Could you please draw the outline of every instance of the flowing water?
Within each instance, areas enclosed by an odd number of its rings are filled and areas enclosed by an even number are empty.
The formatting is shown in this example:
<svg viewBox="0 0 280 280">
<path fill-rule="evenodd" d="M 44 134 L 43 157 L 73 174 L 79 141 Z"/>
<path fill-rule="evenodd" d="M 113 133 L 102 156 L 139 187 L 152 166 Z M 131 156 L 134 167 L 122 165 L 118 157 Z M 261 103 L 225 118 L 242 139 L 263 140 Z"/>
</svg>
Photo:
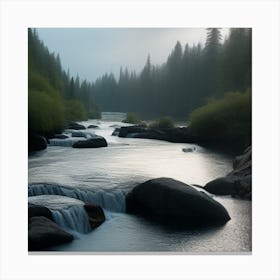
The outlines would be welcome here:
<svg viewBox="0 0 280 280">
<path fill-rule="evenodd" d="M 109 147 L 92 149 L 77 149 L 71 148 L 72 143 L 84 138 L 72 137 L 63 140 L 57 139 L 51 141 L 47 149 L 29 156 L 29 183 L 28 194 L 30 202 L 48 206 L 52 211 L 55 221 L 62 227 L 74 234 L 75 239 L 72 243 L 52 248 L 49 250 L 57 251 L 86 252 L 169 252 L 203 253 L 222 252 L 251 252 L 251 202 L 244 200 L 227 197 L 213 197 L 226 207 L 232 219 L 222 227 L 215 227 L 204 229 L 195 229 L 182 230 L 167 228 L 148 221 L 143 218 L 125 214 L 125 194 L 136 185 L 152 178 L 163 177 L 170 177 L 188 184 L 204 185 L 209 181 L 227 174 L 232 169 L 232 157 L 209 150 L 194 144 L 171 143 L 157 140 L 121 138 L 111 135 L 115 127 L 127 125 L 120 122 L 124 114 L 103 114 L 102 120 L 90 120 L 86 122 L 82 122 L 86 127 L 91 124 L 98 125 L 98 128 L 86 129 L 84 139 L 96 134 L 105 137 Z M 98 228 L 89 233 L 87 217 L 83 209 L 83 202 L 91 202 L 101 205 L 105 211 L 106 221 Z M 70 136 L 73 131 L 69 130 L 65 132 Z"/>
</svg>

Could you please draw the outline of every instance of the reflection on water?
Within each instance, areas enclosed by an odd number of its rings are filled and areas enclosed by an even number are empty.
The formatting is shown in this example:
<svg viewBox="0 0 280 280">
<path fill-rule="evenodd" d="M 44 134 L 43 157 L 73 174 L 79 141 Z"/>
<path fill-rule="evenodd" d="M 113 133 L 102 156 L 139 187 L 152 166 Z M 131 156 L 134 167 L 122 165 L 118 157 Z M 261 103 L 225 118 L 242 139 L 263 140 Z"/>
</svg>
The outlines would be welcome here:
<svg viewBox="0 0 280 280">
<path fill-rule="evenodd" d="M 213 179 L 227 174 L 231 169 L 232 158 L 226 155 L 218 154 L 194 144 L 170 143 L 156 140 L 119 138 L 111 135 L 114 129 L 111 125 L 125 125 L 111 120 L 108 114 L 105 121 L 99 121 L 93 120 L 81 123 L 87 126 L 95 123 L 99 128 L 86 130 L 105 137 L 108 143 L 108 147 L 95 149 L 73 149 L 69 147 L 61 147 L 51 146 L 46 150 L 29 157 L 29 183 L 52 183 L 75 188 L 85 188 L 90 190 L 105 189 L 122 189 L 127 190 L 148 179 L 159 177 L 170 177 L 191 184 L 203 185 Z M 168 231 L 141 218 L 121 213 L 108 212 L 107 216 L 112 217 L 96 230 L 86 235 L 82 235 L 71 244 L 58 247 L 55 250 L 76 251 L 155 251 L 198 252 L 228 252 L 251 251 L 251 203 L 247 201 L 223 197 L 215 198 L 226 207 L 232 219 L 223 227 L 202 230 Z M 192 152 L 184 153 L 181 149 L 195 146 L 196 150 Z"/>
</svg>

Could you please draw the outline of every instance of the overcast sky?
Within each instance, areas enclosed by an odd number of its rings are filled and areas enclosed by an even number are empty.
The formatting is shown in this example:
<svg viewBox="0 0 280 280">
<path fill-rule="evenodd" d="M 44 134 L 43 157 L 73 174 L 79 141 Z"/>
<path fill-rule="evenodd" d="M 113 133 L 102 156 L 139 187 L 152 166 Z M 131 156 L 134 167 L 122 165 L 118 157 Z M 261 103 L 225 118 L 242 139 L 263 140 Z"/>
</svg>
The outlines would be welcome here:
<svg viewBox="0 0 280 280">
<path fill-rule="evenodd" d="M 89 81 L 94 81 L 106 72 L 110 73 L 112 72 L 118 80 L 120 67 L 126 67 L 130 70 L 135 70 L 138 74 L 142 69 L 147 59 L 148 54 L 150 54 L 152 64 L 160 64 L 164 63 L 174 47 L 177 41 L 180 41 L 183 47 L 187 43 L 191 45 L 199 43 L 205 44 L 206 34 L 206 29 L 198 28 L 38 28 L 37 30 L 40 38 L 48 48 L 50 52 L 59 53 L 62 65 L 65 70 L 69 69 L 71 75 L 75 76 L 78 74 L 81 79 L 86 79 Z M 228 29 L 222 29 L 223 38 L 228 33 Z"/>
</svg>

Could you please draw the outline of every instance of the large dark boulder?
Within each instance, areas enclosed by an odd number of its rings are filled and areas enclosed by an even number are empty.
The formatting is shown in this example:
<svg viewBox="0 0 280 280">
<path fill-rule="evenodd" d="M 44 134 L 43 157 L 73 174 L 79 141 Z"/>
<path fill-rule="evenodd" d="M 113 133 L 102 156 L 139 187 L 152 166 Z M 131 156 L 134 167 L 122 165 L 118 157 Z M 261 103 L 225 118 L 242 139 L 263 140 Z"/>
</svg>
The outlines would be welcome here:
<svg viewBox="0 0 280 280">
<path fill-rule="evenodd" d="M 69 129 L 79 130 L 83 130 L 87 128 L 86 127 L 82 125 L 75 122 L 69 122 L 68 126 L 66 127 Z"/>
<path fill-rule="evenodd" d="M 158 179 L 153 179 L 136 186 L 131 192 L 127 194 L 126 201 L 127 212 L 130 213 L 139 214 L 151 218 L 155 218 L 165 223 L 172 223 L 189 226 L 198 225 L 198 226 L 217 225 L 224 224 L 231 219 L 226 209 L 219 203 L 207 195 L 184 183 L 170 178 L 156 178 Z"/>
<path fill-rule="evenodd" d="M 97 136 L 96 134 L 96 136 L 89 139 L 85 140 L 78 141 L 71 146 L 74 148 L 92 148 L 107 147 L 108 145 L 106 139 L 100 136 Z"/>
<path fill-rule="evenodd" d="M 47 142 L 46 138 L 37 134 L 31 133 L 29 133 L 28 138 L 28 152 L 33 152 L 43 150 L 47 148 Z"/>
<path fill-rule="evenodd" d="M 58 245 L 70 242 L 73 240 L 73 236 L 60 228 L 57 224 L 45 217 L 40 216 L 30 218 L 28 226 L 28 251 L 38 251 L 45 250 L 49 247 Z"/>
<path fill-rule="evenodd" d="M 37 205 L 30 203 L 28 203 L 28 220 L 32 218 L 33 217 L 39 216 L 43 216 L 53 221 L 53 217 L 51 211 L 46 207 Z"/>
<path fill-rule="evenodd" d="M 96 228 L 97 227 L 102 224 L 105 220 L 105 215 L 103 210 L 100 206 L 92 204 L 85 204 L 84 207 L 87 213 L 89 218 L 89 222 L 92 229 Z"/>
</svg>

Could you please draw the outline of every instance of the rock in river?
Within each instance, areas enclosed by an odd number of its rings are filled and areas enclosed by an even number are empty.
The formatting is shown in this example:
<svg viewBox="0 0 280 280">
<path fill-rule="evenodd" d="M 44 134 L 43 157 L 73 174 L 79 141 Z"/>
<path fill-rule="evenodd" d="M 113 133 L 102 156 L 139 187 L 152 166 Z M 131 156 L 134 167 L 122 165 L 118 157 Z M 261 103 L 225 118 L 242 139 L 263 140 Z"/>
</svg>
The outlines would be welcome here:
<svg viewBox="0 0 280 280">
<path fill-rule="evenodd" d="M 96 228 L 97 227 L 102 224 L 105 220 L 105 215 L 103 210 L 102 207 L 98 206 L 99 205 L 89 204 L 88 203 L 84 205 L 84 209 L 85 209 L 87 213 L 89 218 L 89 222 L 92 229 Z"/>
<path fill-rule="evenodd" d="M 207 195 L 184 183 L 170 178 L 157 178 L 145 182 L 135 187 L 126 197 L 126 202 L 127 212 L 142 215 L 148 218 L 157 218 L 163 222 L 169 222 L 182 225 L 196 225 L 201 226 L 225 224 L 230 218 L 230 217 L 226 209 L 219 203 Z"/>
<path fill-rule="evenodd" d="M 47 139 L 46 141 L 45 137 L 38 135 L 34 133 L 29 133 L 28 138 L 28 152 L 33 152 L 46 149 L 47 147 Z"/>
<path fill-rule="evenodd" d="M 60 228 L 57 224 L 45 217 L 40 216 L 30 218 L 28 226 L 28 247 L 29 251 L 33 251 L 44 250 L 49 247 L 70 242 L 73 240 L 73 236 Z"/>
<path fill-rule="evenodd" d="M 67 129 L 68 128 L 69 129 L 82 130 L 86 129 L 86 127 L 82 125 L 75 122 L 69 122 Z"/>
<path fill-rule="evenodd" d="M 52 213 L 51 212 L 47 207 L 39 205 L 31 204 L 33 203 L 28 203 L 28 219 L 31 219 L 32 217 L 39 216 L 43 216 L 53 221 Z"/>
<path fill-rule="evenodd" d="M 196 139 L 190 132 L 189 128 L 184 127 L 182 128 L 180 127 L 164 129 L 154 129 L 139 125 L 134 125 L 136 126 L 128 126 L 122 127 L 118 130 L 115 130 L 112 135 L 118 135 L 119 137 L 134 138 L 138 138 L 151 139 L 167 141 L 177 143 L 193 143 L 197 140 Z"/>
<path fill-rule="evenodd" d="M 218 195 L 231 195 L 234 197 L 239 197 L 249 199 L 251 199 L 252 187 L 252 150 L 249 146 L 244 152 L 244 154 L 236 157 L 233 163 L 233 169 L 227 176 L 219 178 L 209 182 L 205 185 L 204 189 L 209 192 Z"/>
<path fill-rule="evenodd" d="M 96 135 L 96 136 L 93 137 L 86 140 L 82 140 L 77 142 L 72 145 L 73 148 L 90 148 L 107 147 L 108 145 L 106 139 L 101 136 Z"/>
<path fill-rule="evenodd" d="M 91 129 L 99 128 L 99 126 L 97 125 L 90 125 L 86 128 Z"/>
</svg>

